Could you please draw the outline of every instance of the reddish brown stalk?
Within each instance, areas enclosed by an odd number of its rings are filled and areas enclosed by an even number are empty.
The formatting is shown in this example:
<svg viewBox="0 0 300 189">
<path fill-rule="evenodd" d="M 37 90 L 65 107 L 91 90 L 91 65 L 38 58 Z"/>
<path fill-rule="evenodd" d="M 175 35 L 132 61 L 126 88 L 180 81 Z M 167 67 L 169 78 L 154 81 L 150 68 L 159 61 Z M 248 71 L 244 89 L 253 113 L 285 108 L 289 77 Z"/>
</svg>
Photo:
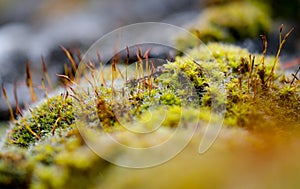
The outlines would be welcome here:
<svg viewBox="0 0 300 189">
<path fill-rule="evenodd" d="M 94 63 L 92 63 L 89 59 L 89 64 L 86 64 L 86 65 L 88 68 L 90 72 L 93 82 L 93 84 L 91 80 L 90 82 L 90 80 L 85 74 L 84 76 L 85 78 L 94 90 L 96 90 L 97 85 L 97 81 L 95 77 L 95 73 L 96 69 Z"/>
<path fill-rule="evenodd" d="M 152 49 L 150 47 L 149 50 L 148 48 L 146 52 L 145 52 L 143 57 L 147 59 L 149 58 L 149 53 L 150 53 Z"/>
<path fill-rule="evenodd" d="M 105 78 L 103 74 L 103 73 L 104 72 L 100 73 L 102 81 L 104 86 L 108 86 L 107 85 Z"/>
<path fill-rule="evenodd" d="M 29 112 L 31 113 L 33 120 L 34 118 L 35 123 L 38 127 L 40 133 L 40 129 L 38 121 L 36 118 L 35 114 L 33 113 L 32 109 L 29 108 Z"/>
<path fill-rule="evenodd" d="M 77 95 L 77 92 L 70 86 L 67 87 L 72 91 L 72 93 L 75 95 Z"/>
<path fill-rule="evenodd" d="M 13 114 L 13 109 L 10 103 L 7 95 L 6 90 L 3 83 L 2 84 L 2 89 L 3 95 L 8 106 L 11 118 L 12 121 L 15 121 L 14 112 Z"/>
<path fill-rule="evenodd" d="M 18 142 L 12 139 L 11 138 L 11 133 L 15 131 L 13 130 L 9 130 L 11 131 L 8 131 L 7 137 L 8 141 L 10 141 L 12 143 L 16 143 Z"/>
<path fill-rule="evenodd" d="M 69 69 L 66 63 L 65 62 L 63 68 L 64 66 L 64 74 L 67 75 L 68 75 L 69 71 Z"/>
<path fill-rule="evenodd" d="M 69 76 L 64 75 L 56 74 L 57 77 L 67 80 L 67 81 L 76 86 L 83 92 L 87 95 L 88 95 L 88 94 L 84 88 L 83 88 L 75 82 L 68 77 Z M 69 85 L 65 86 L 69 88 L 72 89 Z"/>
<path fill-rule="evenodd" d="M 96 90 L 96 85 L 92 83 L 92 82 L 85 74 L 84 77 L 89 84 L 93 90 Z"/>
<path fill-rule="evenodd" d="M 257 91 L 257 83 L 258 79 L 254 77 L 253 82 L 253 99 L 257 98 L 256 97 Z"/>
<path fill-rule="evenodd" d="M 114 51 L 114 55 L 112 59 L 111 68 L 111 87 L 112 97 L 112 101 L 114 101 L 114 97 L 116 93 L 114 87 L 115 80 L 117 79 L 117 69 L 116 65 L 120 60 L 119 54 L 117 52 L 117 47 Z"/>
<path fill-rule="evenodd" d="M 265 66 L 264 63 L 267 50 L 267 40 L 266 35 L 261 35 L 260 37 L 262 38 L 263 44 L 263 52 L 261 61 L 262 69 L 263 70 L 265 70 Z"/>
<path fill-rule="evenodd" d="M 148 77 L 147 81 L 147 83 L 148 81 L 147 86 L 149 90 L 149 95 L 150 97 L 150 93 L 152 89 L 151 77 L 151 73 L 149 65 L 149 54 L 151 50 L 151 48 L 149 49 L 145 52 L 144 57 L 146 60 L 146 72 Z"/>
<path fill-rule="evenodd" d="M 67 90 L 64 98 L 64 100 L 67 100 L 69 96 L 69 92 Z"/>
<path fill-rule="evenodd" d="M 120 75 L 123 80 L 125 78 L 118 66 L 116 66 L 117 71 Z"/>
<path fill-rule="evenodd" d="M 69 96 L 70 96 L 79 102 L 79 104 L 82 110 L 84 110 L 83 105 L 84 103 L 81 97 L 82 96 L 78 96 L 75 90 L 70 86 L 69 87 L 69 88 L 72 92 L 74 94 L 69 94 Z"/>
<path fill-rule="evenodd" d="M 70 94 L 70 96 L 76 100 L 80 103 L 82 103 L 82 101 L 75 95 Z"/>
<path fill-rule="evenodd" d="M 241 69 L 242 69 L 241 66 L 238 70 L 238 78 L 239 84 L 239 88 L 242 92 L 242 78 Z"/>
<path fill-rule="evenodd" d="M 136 55 L 139 63 L 139 69 L 137 70 L 140 70 L 141 74 L 140 76 L 143 78 L 145 77 L 144 74 L 143 65 L 142 52 L 140 48 L 138 46 L 138 51 Z M 143 80 L 142 88 L 144 88 L 145 84 L 145 81 Z"/>
<path fill-rule="evenodd" d="M 291 28 L 289 32 L 285 35 L 284 40 L 285 42 L 290 35 L 291 35 L 295 28 L 293 28 L 295 27 Z"/>
<path fill-rule="evenodd" d="M 275 57 L 275 59 L 270 73 L 266 81 L 266 83 L 269 82 L 271 82 L 271 79 L 274 74 L 275 68 L 278 62 L 281 51 L 287 39 L 291 34 L 294 30 L 294 27 L 285 35 L 283 39 L 282 40 L 282 35 L 283 25 L 281 25 L 280 28 L 279 41 L 279 45 L 277 53 Z"/>
<path fill-rule="evenodd" d="M 114 94 L 114 82 L 116 78 L 116 72 L 117 74 L 116 65 L 116 59 L 113 59 L 111 66 L 112 75 L 112 79 L 111 84 L 112 94 Z"/>
<path fill-rule="evenodd" d="M 253 71 L 254 67 L 255 56 L 252 57 L 250 53 L 249 58 L 250 65 L 249 67 L 248 82 L 248 93 L 250 92 L 250 88 L 252 84 L 253 81 L 252 76 Z"/>
<path fill-rule="evenodd" d="M 96 68 L 94 63 L 90 60 L 89 59 L 89 64 L 88 64 L 90 71 L 95 71 Z"/>
<path fill-rule="evenodd" d="M 140 57 L 141 59 L 142 55 L 142 52 L 139 46 L 137 46 L 137 51 L 138 49 L 137 56 L 138 57 Z"/>
<path fill-rule="evenodd" d="M 75 80 L 75 76 L 72 70 L 73 69 L 69 69 L 68 71 L 68 75 L 73 82 Z"/>
<path fill-rule="evenodd" d="M 38 136 L 27 124 L 25 120 L 24 122 L 25 128 L 33 135 L 40 141 L 41 140 L 40 136 Z"/>
<path fill-rule="evenodd" d="M 99 51 L 97 51 L 97 56 L 99 64 L 102 63 L 101 55 Z"/>
<path fill-rule="evenodd" d="M 81 62 L 82 58 L 82 54 L 80 50 L 77 48 L 75 50 L 77 58 L 78 58 L 79 62 Z"/>
<path fill-rule="evenodd" d="M 143 57 L 146 59 L 146 70 L 147 74 L 149 74 L 148 71 L 149 73 L 148 67 L 149 69 L 149 54 L 151 50 L 152 49 L 148 49 L 145 53 Z"/>
<path fill-rule="evenodd" d="M 47 67 L 45 61 L 44 57 L 42 55 L 41 58 L 43 67 L 43 71 L 47 82 L 49 86 L 51 92 L 53 89 L 53 85 L 48 73 Z"/>
<path fill-rule="evenodd" d="M 156 70 L 152 60 L 150 60 L 152 70 L 151 68 L 151 74 L 153 74 Z"/>
<path fill-rule="evenodd" d="M 299 78 L 297 76 L 300 70 L 300 65 L 299 67 L 295 73 L 294 75 L 294 73 L 292 74 L 293 78 L 290 84 L 290 87 L 294 82 L 295 80 L 299 81 Z"/>
<path fill-rule="evenodd" d="M 95 66 L 93 62 L 92 63 L 90 59 L 88 62 L 89 63 L 84 65 L 88 68 L 89 72 L 95 73 L 94 72 L 95 70 Z"/>
<path fill-rule="evenodd" d="M 17 93 L 17 84 L 15 80 L 14 84 L 13 93 L 14 93 L 14 97 L 16 105 L 16 114 L 19 114 L 22 118 L 23 116 L 20 106 L 19 105 L 19 103 Z"/>
<path fill-rule="evenodd" d="M 60 46 L 61 48 L 64 52 L 70 61 L 74 72 L 76 72 L 77 68 L 77 66 L 71 54 L 67 49 L 62 46 Z"/>
<path fill-rule="evenodd" d="M 73 84 L 77 84 L 69 78 L 70 77 L 66 75 L 56 74 L 56 76 L 64 79 Z"/>
<path fill-rule="evenodd" d="M 293 81 L 292 79 L 291 85 L 295 80 L 295 78 L 298 82 L 299 80 L 299 78 L 297 77 L 298 76 L 293 73 L 292 75 L 293 77 Z"/>
<path fill-rule="evenodd" d="M 61 106 L 58 112 L 58 116 L 53 126 L 52 131 L 52 135 L 56 134 L 55 133 L 55 131 L 57 127 L 60 120 L 62 119 L 61 114 L 62 110 L 66 104 L 66 101 L 69 96 L 69 92 L 67 91 L 64 95 L 63 93 L 61 94 L 62 102 Z"/>
<path fill-rule="evenodd" d="M 135 79 L 138 80 L 139 78 L 138 64 L 139 63 L 135 62 L 135 68 L 136 66 L 135 71 Z M 139 89 L 139 82 L 137 82 L 137 89 Z"/>
<path fill-rule="evenodd" d="M 31 97 L 31 101 L 34 102 L 37 100 L 37 97 L 34 90 L 33 85 L 31 74 L 30 69 L 30 64 L 28 60 L 26 63 L 26 83 L 30 91 Z"/>
<path fill-rule="evenodd" d="M 100 68 L 100 73 L 103 85 L 106 86 L 107 86 L 106 79 L 105 81 L 103 70 L 104 72 L 103 68 L 103 64 L 100 53 L 101 52 L 97 51 L 97 56 L 99 63 L 99 67 L 100 65 L 99 70 Z"/>
<path fill-rule="evenodd" d="M 87 95 L 88 95 L 87 91 L 79 85 L 74 81 L 70 79 L 67 75 L 56 74 L 56 76 L 63 79 L 68 81 L 70 83 L 74 85 L 83 92 Z M 75 95 L 75 92 L 73 88 L 71 86 L 67 85 L 65 86 L 69 88 L 70 88 Z"/>
<path fill-rule="evenodd" d="M 52 129 L 52 135 L 56 134 L 55 133 L 55 131 L 57 127 L 58 123 L 61 119 L 61 117 L 58 117 L 55 122 Z"/>
</svg>

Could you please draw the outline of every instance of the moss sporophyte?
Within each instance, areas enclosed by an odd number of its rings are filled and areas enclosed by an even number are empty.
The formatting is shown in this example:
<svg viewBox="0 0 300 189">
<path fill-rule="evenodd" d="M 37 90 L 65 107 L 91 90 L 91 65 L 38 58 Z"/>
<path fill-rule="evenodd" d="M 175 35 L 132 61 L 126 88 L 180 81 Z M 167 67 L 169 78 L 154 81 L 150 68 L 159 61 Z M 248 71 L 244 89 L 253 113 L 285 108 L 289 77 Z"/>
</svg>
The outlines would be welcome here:
<svg viewBox="0 0 300 189">
<path fill-rule="evenodd" d="M 150 127 L 155 124 L 156 119 L 146 122 L 143 126 L 143 120 L 149 119 L 149 109 L 153 115 L 159 115 L 167 109 L 169 113 L 162 124 L 167 130 L 176 129 L 177 124 L 180 120 L 186 125 L 196 119 L 206 122 L 210 116 L 212 100 L 218 104 L 226 106 L 224 124 L 228 127 L 242 127 L 251 131 L 258 131 L 293 130 L 298 128 L 300 117 L 299 111 L 300 93 L 298 70 L 291 79 L 280 71 L 278 64 L 280 52 L 285 42 L 292 30 L 282 37 L 282 27 L 280 33 L 280 44 L 277 55 L 273 57 L 266 56 L 265 50 L 262 54 L 250 54 L 247 50 L 236 46 L 220 43 L 208 43 L 206 47 L 198 46 L 190 50 L 187 56 L 177 57 L 174 61 L 155 68 L 145 59 L 141 59 L 135 64 L 127 65 L 125 60 L 123 65 L 126 69 L 126 75 L 120 71 L 121 65 L 112 64 L 103 68 L 100 62 L 86 64 L 86 72 L 82 75 L 85 80 L 84 86 L 74 81 L 72 76 L 58 75 L 66 81 L 66 91 L 61 94 L 50 97 L 43 81 L 43 88 L 47 99 L 21 113 L 19 118 L 11 120 L 11 126 L 8 132 L 3 149 L 0 154 L 0 183 L 5 186 L 15 186 L 16 183 L 24 188 L 68 188 L 94 187 L 100 177 L 99 169 L 104 170 L 108 167 L 108 163 L 93 153 L 86 145 L 76 126 L 78 120 L 84 120 L 88 129 L 119 134 L 125 131 L 120 122 L 132 123 L 137 120 L 141 121 L 138 127 Z M 218 95 L 218 89 L 209 84 L 225 77 L 226 98 Z M 28 66 L 28 75 L 27 79 L 31 95 L 35 97 Z M 65 54 L 72 60 L 73 69 L 77 69 L 76 64 L 66 49 Z M 110 70 L 109 76 L 105 76 L 105 69 Z M 124 81 L 122 86 L 118 85 L 120 78 Z M 211 55 L 206 54 L 206 48 L 210 49 Z M 127 78 L 127 74 L 134 75 L 133 79 Z M 130 136 L 125 135 L 126 140 L 131 141 Z M 5 89 L 3 85 L 2 90 L 5 95 Z M 266 40 L 264 44 L 266 50 Z"/>
</svg>

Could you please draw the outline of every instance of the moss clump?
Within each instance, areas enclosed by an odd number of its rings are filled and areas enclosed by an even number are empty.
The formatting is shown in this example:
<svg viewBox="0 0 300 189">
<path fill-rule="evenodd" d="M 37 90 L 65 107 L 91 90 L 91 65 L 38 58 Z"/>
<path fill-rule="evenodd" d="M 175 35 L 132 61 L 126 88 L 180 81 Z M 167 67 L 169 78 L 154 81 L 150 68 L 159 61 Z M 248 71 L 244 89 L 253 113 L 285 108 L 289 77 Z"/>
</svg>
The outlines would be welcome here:
<svg viewBox="0 0 300 189">
<path fill-rule="evenodd" d="M 226 108 L 224 123 L 230 127 L 242 127 L 249 130 L 268 131 L 285 130 L 292 132 L 299 128 L 300 87 L 297 81 L 293 82 L 278 71 L 278 57 L 267 57 L 263 54 L 249 55 L 248 51 L 232 45 L 217 43 L 210 43 L 206 47 L 202 46 L 194 48 L 185 56 L 176 58 L 175 62 L 169 62 L 156 70 L 144 71 L 148 74 L 137 73 L 140 77 L 122 83 L 125 85 L 108 85 L 92 77 L 89 81 L 90 87 L 75 86 L 65 95 L 59 95 L 48 99 L 37 106 L 13 123 L 7 140 L 0 158 L 0 181 L 4 187 L 13 186 L 18 183 L 25 188 L 94 188 L 100 185 L 99 180 L 103 171 L 111 170 L 106 162 L 91 151 L 80 134 L 76 125 L 94 133 L 101 133 L 97 137 L 102 136 L 109 132 L 114 136 L 118 137 L 127 144 L 133 144 L 139 147 L 147 147 L 156 142 L 161 142 L 166 140 L 178 126 L 181 122 L 184 130 L 200 120 L 206 123 L 214 118 L 213 106 Z M 139 131 L 153 131 L 158 121 L 164 127 L 158 138 L 142 137 L 135 139 L 121 126 L 124 123 L 138 127 Z M 100 147 L 117 157 L 119 153 L 110 142 L 106 141 L 105 146 Z M 166 114 L 165 120 L 158 119 Z M 136 120 L 141 122 L 137 125 L 133 125 Z M 20 164 L 17 168 L 13 168 L 15 163 Z M 221 83 L 220 87 L 214 83 Z M 207 47 L 211 52 L 207 53 Z M 72 91 L 72 95 L 67 95 Z"/>
<path fill-rule="evenodd" d="M 226 106 L 225 122 L 227 125 L 251 128 L 265 127 L 265 121 L 276 123 L 288 120 L 291 126 L 300 118 L 297 112 L 299 101 L 299 87 L 297 83 L 287 84 L 279 81 L 280 72 L 274 72 L 273 68 L 277 70 L 276 63 L 279 58 L 269 57 L 260 54 L 252 55 L 246 50 L 236 46 L 217 43 L 210 43 L 206 47 L 202 46 L 192 49 L 186 57 L 176 57 L 175 62 L 169 62 L 152 75 L 129 81 L 121 88 L 113 88 L 103 85 L 93 87 L 92 91 L 83 91 L 78 90 L 73 96 L 76 100 L 69 97 L 58 96 L 48 100 L 35 108 L 25 116 L 14 123 L 8 139 L 13 143 L 25 147 L 42 140 L 43 137 L 62 131 L 71 130 L 77 118 L 83 119 L 91 129 L 111 131 L 122 129 L 122 123 L 127 122 L 132 123 L 137 119 L 142 118 L 144 113 L 153 107 L 173 106 L 199 108 L 206 114 L 207 109 L 211 108 L 213 102 L 218 107 Z M 220 95 L 219 88 L 212 84 L 224 81 L 224 95 Z M 272 111 L 273 107 L 277 107 L 276 111 Z M 207 48 L 212 51 L 207 54 Z M 124 122 L 120 123 L 120 118 Z"/>
<path fill-rule="evenodd" d="M 143 117 L 143 114 L 153 107 L 172 106 L 200 108 L 205 115 L 212 106 L 226 109 L 225 118 L 225 123 L 230 126 L 234 126 L 245 127 L 249 129 L 270 127 L 271 128 L 279 128 L 282 121 L 286 121 L 291 127 L 296 124 L 299 117 L 297 110 L 299 103 L 299 88 L 298 84 L 289 82 L 288 84 L 280 82 L 279 77 L 285 74 L 279 71 L 278 63 L 278 57 L 267 57 L 263 54 L 256 54 L 252 55 L 245 49 L 232 45 L 217 43 L 209 43 L 206 47 L 202 46 L 192 49 L 187 56 L 181 57 L 177 57 L 174 62 L 170 62 L 161 68 L 162 72 L 155 74 L 150 83 L 149 76 L 129 82 L 130 84 L 121 89 L 108 90 L 101 86 L 101 94 L 89 96 L 86 96 L 84 102 L 90 99 L 89 107 L 97 107 L 97 110 L 89 109 L 86 115 L 92 115 L 94 111 L 98 112 L 98 117 L 104 126 L 110 130 L 113 128 L 118 128 L 122 125 L 117 120 L 121 117 L 126 117 L 126 121 L 133 123 L 136 118 Z M 223 92 L 213 83 L 223 83 Z M 273 107 L 277 107 L 277 111 L 272 111 Z M 124 91 L 127 91 L 128 95 L 123 95 Z M 207 54 L 207 48 L 212 51 Z M 100 107 L 98 101 L 102 102 Z M 96 96 L 96 103 L 93 97 Z M 103 120 L 107 117 L 107 121 Z"/>
<path fill-rule="evenodd" d="M 215 59 L 214 64 L 207 59 L 207 55 L 201 52 L 201 48 L 197 48 L 191 51 L 189 55 L 193 57 L 200 62 L 205 73 L 209 73 L 215 69 L 222 71 L 224 75 L 222 79 L 226 79 L 226 110 L 225 123 L 228 125 L 244 127 L 251 129 L 269 129 L 281 127 L 284 122 L 291 127 L 284 126 L 290 130 L 293 126 L 298 125 L 299 115 L 299 107 L 300 93 L 299 84 L 295 83 L 291 84 L 291 80 L 281 83 L 279 77 L 285 74 L 279 71 L 279 67 L 275 68 L 276 72 L 274 74 L 272 71 L 273 66 L 276 65 L 276 58 L 272 57 L 267 57 L 259 54 L 251 55 L 247 50 L 234 46 L 215 43 L 210 43 L 207 47 L 211 50 L 212 55 Z M 203 106 L 210 106 L 211 102 L 211 98 L 217 91 L 211 87 L 207 87 L 207 92 L 202 99 Z M 216 100 L 223 102 L 223 98 Z M 204 78 L 209 78 L 207 74 Z M 216 75 L 214 78 L 218 78 Z"/>
<path fill-rule="evenodd" d="M 64 188 L 91 188 L 95 186 L 101 177 L 101 172 L 104 171 L 107 164 L 104 160 L 99 157 L 90 149 L 84 144 L 79 134 L 75 134 L 66 138 L 64 137 L 49 138 L 44 142 L 35 146 L 30 153 L 31 158 L 28 153 L 28 161 L 34 162 L 35 168 L 30 181 L 31 185 L 29 186 L 32 188 L 57 188 L 55 189 Z M 52 151 L 52 153 L 45 154 L 45 151 Z"/>
<path fill-rule="evenodd" d="M 91 188 L 96 185 L 101 177 L 101 171 L 104 171 L 107 164 L 106 162 L 91 151 L 83 142 L 81 137 L 76 129 L 71 130 L 73 131 L 66 132 L 61 135 L 49 136 L 45 136 L 41 142 L 37 143 L 30 148 L 30 150 L 25 150 L 24 148 L 6 147 L 0 155 L 0 184 L 1 188 L 50 188 L 54 189 L 67 188 Z"/>
<path fill-rule="evenodd" d="M 239 2 L 232 2 L 215 6 L 205 8 L 199 17 L 196 22 L 192 23 L 188 26 L 190 31 L 200 38 L 203 42 L 216 41 L 234 42 L 234 41 L 243 39 L 248 38 L 253 38 L 265 33 L 269 32 L 271 25 L 271 19 L 269 11 L 267 6 L 258 3 L 245 1 Z M 188 38 L 183 36 L 184 37 L 179 37 L 177 42 L 179 47 L 183 49 L 187 47 L 196 46 L 195 42 Z"/>
<path fill-rule="evenodd" d="M 8 136 L 10 143 L 17 144 L 18 146 L 27 147 L 42 139 L 44 136 L 54 134 L 56 132 L 60 133 L 61 129 L 67 129 L 71 128 L 75 120 L 74 109 L 72 106 L 73 99 L 71 97 L 59 95 L 55 97 L 48 99 L 35 108 L 31 109 L 28 113 L 15 122 L 13 124 Z"/>
</svg>

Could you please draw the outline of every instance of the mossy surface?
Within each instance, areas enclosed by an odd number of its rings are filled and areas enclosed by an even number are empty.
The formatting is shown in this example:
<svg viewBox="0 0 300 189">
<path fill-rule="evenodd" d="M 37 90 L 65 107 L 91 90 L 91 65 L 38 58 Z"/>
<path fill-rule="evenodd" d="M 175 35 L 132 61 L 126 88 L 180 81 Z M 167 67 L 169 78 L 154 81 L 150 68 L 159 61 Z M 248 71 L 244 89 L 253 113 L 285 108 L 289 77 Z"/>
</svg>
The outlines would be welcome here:
<svg viewBox="0 0 300 189">
<path fill-rule="evenodd" d="M 13 126 L 8 137 L 10 142 L 16 144 L 20 146 L 27 147 L 32 144 L 40 140 L 47 135 L 54 135 L 57 131 L 57 135 L 63 130 L 69 129 L 73 127 L 74 119 L 75 121 L 74 109 L 72 106 L 73 99 L 69 97 L 64 97 L 61 95 L 45 100 L 47 101 L 40 104 L 40 105 L 31 109 L 22 117 L 18 120 L 13 123 Z"/>
<path fill-rule="evenodd" d="M 175 62 L 170 62 L 162 67 L 156 74 L 149 75 L 126 83 L 125 90 L 113 89 L 105 84 L 97 85 L 91 85 L 87 90 L 79 86 L 73 86 L 72 90 L 63 94 L 50 98 L 34 107 L 30 111 L 13 123 L 0 155 L 0 182 L 3 187 L 11 187 L 22 186 L 22 188 L 96 188 L 102 185 L 111 186 L 102 179 L 114 177 L 114 167 L 98 156 L 89 148 L 80 134 L 76 124 L 83 124 L 84 128 L 103 133 L 110 132 L 119 137 L 128 144 L 136 143 L 143 146 L 148 146 L 154 142 L 164 141 L 177 126 L 180 120 L 186 128 L 199 120 L 204 123 L 210 122 L 213 115 L 212 104 L 226 107 L 226 111 L 224 121 L 226 129 L 238 130 L 243 127 L 243 132 L 263 133 L 270 132 L 277 136 L 281 131 L 288 134 L 299 132 L 299 115 L 300 92 L 299 81 L 294 82 L 279 71 L 274 57 L 265 57 L 259 54 L 249 56 L 249 51 L 232 45 L 217 43 L 210 43 L 206 46 L 195 47 L 185 57 L 177 57 Z M 131 135 L 125 133 L 118 118 L 122 118 L 127 123 L 133 123 L 137 120 L 141 121 L 138 127 L 144 127 L 151 130 L 158 120 L 156 118 L 168 111 L 162 124 L 164 128 L 160 139 L 142 138 L 135 142 Z M 239 141 L 248 140 L 252 142 L 244 141 L 247 145 L 256 145 L 256 139 L 251 140 L 249 136 L 245 134 L 246 138 L 238 138 Z M 189 178 L 184 178 L 179 186 L 187 185 L 193 187 L 200 186 L 199 184 L 185 183 Z M 223 91 L 221 96 L 218 87 L 213 84 L 219 82 L 223 83 Z M 214 174 L 218 174 L 214 166 L 207 177 L 209 181 Z M 126 185 L 141 186 L 137 183 L 128 183 L 121 179 L 116 179 Z M 216 188 L 226 181 L 219 176 Z M 226 152 L 228 163 L 235 159 Z M 226 140 L 226 150 L 234 142 Z M 229 165 L 221 164 L 226 171 Z M 183 165 L 189 161 L 181 160 L 185 162 L 177 165 Z M 275 73 L 271 70 L 275 64 Z M 153 116 L 149 118 L 149 109 Z M 195 175 L 196 171 L 191 171 L 190 174 Z M 102 148 L 110 148 L 109 144 Z M 253 150 L 252 146 L 246 149 Z M 138 181 L 145 180 L 139 177 Z M 211 53 L 206 53 L 209 48 Z M 193 163 L 200 161 L 195 159 Z M 108 177 L 103 178 L 103 174 Z M 239 136 L 240 132 L 235 136 Z"/>
<path fill-rule="evenodd" d="M 201 49 L 195 49 L 190 52 L 190 55 L 200 62 L 204 70 L 212 70 L 216 69 L 224 73 L 223 79 L 226 79 L 226 115 L 224 120 L 227 125 L 238 126 L 250 128 L 268 127 L 268 129 L 275 128 L 278 123 L 282 123 L 289 125 L 299 124 L 299 104 L 300 96 L 299 85 L 295 83 L 292 85 L 285 82 L 292 82 L 279 70 L 279 66 L 275 69 L 278 70 L 271 76 L 269 84 L 265 83 L 270 74 L 275 61 L 276 61 L 274 57 L 264 57 L 259 54 L 249 56 L 250 54 L 247 50 L 231 45 L 227 45 L 216 43 L 210 43 L 207 47 L 212 50 L 212 55 L 215 59 L 213 64 L 207 59 L 207 55 L 201 53 Z M 211 103 L 211 97 L 213 93 L 213 88 L 208 87 L 207 91 L 208 91 L 202 99 L 203 105 L 208 107 Z M 284 81 L 280 82 L 280 76 Z M 218 78 L 216 75 L 214 78 Z M 223 101 L 225 99 L 219 99 Z"/>
</svg>

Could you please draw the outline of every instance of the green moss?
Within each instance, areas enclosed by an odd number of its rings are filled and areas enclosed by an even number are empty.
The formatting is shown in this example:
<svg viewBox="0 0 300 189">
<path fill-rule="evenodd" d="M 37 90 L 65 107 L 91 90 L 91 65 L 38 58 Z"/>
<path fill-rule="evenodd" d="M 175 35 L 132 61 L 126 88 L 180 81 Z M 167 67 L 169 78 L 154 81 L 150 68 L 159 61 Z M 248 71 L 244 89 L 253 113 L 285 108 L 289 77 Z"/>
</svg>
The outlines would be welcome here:
<svg viewBox="0 0 300 189">
<path fill-rule="evenodd" d="M 169 63 L 160 68 L 163 71 L 151 75 L 151 80 L 145 77 L 128 82 L 121 88 L 113 89 L 107 85 L 94 86 L 85 91 L 78 87 L 74 88 L 74 95 L 59 95 L 49 99 L 32 108 L 29 112 L 13 123 L 3 151 L 0 156 L 0 182 L 5 187 L 9 186 L 14 187 L 16 183 L 25 188 L 93 188 L 99 186 L 103 172 L 110 170 L 109 164 L 94 153 L 86 144 L 75 125 L 83 125 L 86 130 L 99 132 L 103 134 L 110 132 L 119 137 L 128 144 L 146 147 L 156 141 L 165 141 L 180 123 L 186 128 L 195 123 L 217 120 L 217 116 L 212 112 L 213 107 L 226 107 L 224 122 L 227 127 L 241 127 L 251 131 L 280 131 L 284 130 L 288 132 L 299 131 L 300 92 L 299 83 L 282 82 L 282 73 L 275 66 L 276 72 L 270 76 L 275 59 L 274 57 L 265 57 L 259 54 L 249 56 L 249 51 L 232 45 L 217 43 L 209 43 L 206 47 L 202 46 L 192 49 L 187 56 L 176 58 L 175 62 Z M 155 129 L 156 123 L 161 123 L 163 130 L 157 139 L 140 137 L 137 141 L 123 128 L 119 118 L 133 126 L 143 127 L 147 130 Z M 115 149 L 108 144 L 104 148 L 111 152 Z M 221 88 L 214 83 L 224 83 Z M 133 125 L 136 120 L 140 121 L 138 125 Z M 210 49 L 210 54 L 206 49 Z"/>
<path fill-rule="evenodd" d="M 205 8 L 198 18 L 196 22 L 189 24 L 189 30 L 197 36 L 204 42 L 217 41 L 233 42 L 237 40 L 248 38 L 253 38 L 266 33 L 270 30 L 271 25 L 271 21 L 270 12 L 266 6 L 255 2 L 242 1 L 240 2 L 228 2 L 228 3 L 210 7 Z M 195 42 L 188 38 L 183 36 L 178 38 L 177 45 L 182 49 L 193 46 L 196 46 Z"/>
<path fill-rule="evenodd" d="M 101 172 L 105 170 L 106 162 L 91 151 L 87 146 L 83 146 L 79 145 L 75 149 L 71 150 L 67 150 L 65 149 L 61 151 L 54 156 L 54 163 L 50 165 L 41 164 L 37 166 L 33 174 L 33 179 L 32 183 L 31 188 L 79 188 L 91 188 L 97 184 L 101 178 Z"/>
<path fill-rule="evenodd" d="M 7 146 L 0 155 L 0 184 L 1 188 L 50 188 L 54 189 L 67 188 L 92 188 L 98 182 L 101 177 L 101 171 L 105 170 L 107 163 L 88 148 L 84 143 L 76 128 L 69 131 L 64 130 L 61 135 L 52 135 L 44 136 L 42 141 L 38 142 L 31 146 L 30 150 L 25 150 L 24 148 Z"/>
<path fill-rule="evenodd" d="M 298 125 L 299 115 L 297 106 L 299 106 L 299 84 L 292 85 L 285 83 L 279 81 L 279 76 L 284 74 L 279 71 L 279 67 L 276 68 L 276 73 L 270 76 L 272 68 L 276 59 L 273 57 L 264 57 L 259 54 L 251 55 L 246 49 L 242 49 L 236 46 L 217 43 L 209 43 L 207 46 L 211 54 L 206 54 L 206 47 L 193 48 L 188 55 L 201 65 L 201 72 L 193 72 L 191 68 L 181 63 L 184 62 L 189 62 L 188 59 L 183 57 L 170 64 L 173 67 L 181 68 L 183 72 L 190 73 L 195 76 L 198 73 L 201 75 L 200 80 L 207 84 L 203 91 L 201 100 L 202 104 L 201 108 L 210 107 L 212 103 L 213 96 L 215 106 L 219 106 L 226 104 L 225 124 L 233 126 L 245 127 L 249 129 L 263 129 L 282 128 L 280 124 L 284 122 L 290 126 L 283 129 L 292 129 L 294 125 Z M 215 82 L 225 80 L 226 92 L 226 96 L 216 95 L 220 93 L 219 89 L 209 85 Z M 214 56 L 214 60 L 211 60 L 210 56 Z M 268 84 L 267 82 L 269 76 L 271 77 Z M 187 68 L 187 72 L 181 67 Z"/>
<path fill-rule="evenodd" d="M 64 97 L 60 95 L 47 100 L 47 101 L 40 104 L 35 108 L 29 111 L 26 115 L 15 122 L 12 128 L 8 137 L 10 142 L 16 144 L 20 146 L 27 147 L 32 144 L 38 141 L 43 139 L 44 136 L 53 134 L 56 132 L 60 133 L 61 129 L 67 129 L 72 127 L 75 118 L 74 113 L 74 109 L 72 106 L 73 99 L 70 97 Z"/>
<path fill-rule="evenodd" d="M 225 122 L 227 125 L 254 128 L 252 118 L 256 118 L 255 128 L 265 125 L 264 121 L 271 117 L 274 122 L 284 119 L 294 123 L 298 118 L 297 109 L 299 102 L 298 85 L 290 85 L 278 81 L 278 71 L 271 76 L 271 69 L 276 59 L 258 54 L 250 56 L 248 51 L 232 45 L 217 43 L 209 43 L 206 47 L 202 46 L 192 49 L 186 57 L 177 57 L 175 62 L 166 64 L 162 67 L 163 71 L 152 78 L 152 89 L 145 79 L 130 81 L 125 89 L 113 89 L 102 85 L 90 92 L 78 91 L 76 101 L 69 97 L 57 96 L 43 103 L 22 118 L 15 122 L 8 139 L 15 144 L 26 147 L 42 140 L 46 136 L 50 136 L 56 133 L 63 135 L 72 130 L 77 117 L 84 120 L 91 129 L 101 129 L 112 132 L 121 128 L 118 118 L 130 123 L 137 119 L 146 119 L 148 115 L 142 116 L 152 107 L 158 108 L 166 106 L 192 107 L 198 109 L 204 109 L 211 108 L 212 104 L 216 107 L 226 106 Z M 224 82 L 225 91 L 220 93 L 219 87 L 212 84 Z M 277 111 L 271 111 L 270 107 L 279 107 Z M 128 93 L 124 97 L 124 90 Z M 285 119 L 283 115 L 290 115 Z M 207 54 L 207 48 L 211 50 Z M 175 123 L 169 126 L 174 127 Z"/>
</svg>

